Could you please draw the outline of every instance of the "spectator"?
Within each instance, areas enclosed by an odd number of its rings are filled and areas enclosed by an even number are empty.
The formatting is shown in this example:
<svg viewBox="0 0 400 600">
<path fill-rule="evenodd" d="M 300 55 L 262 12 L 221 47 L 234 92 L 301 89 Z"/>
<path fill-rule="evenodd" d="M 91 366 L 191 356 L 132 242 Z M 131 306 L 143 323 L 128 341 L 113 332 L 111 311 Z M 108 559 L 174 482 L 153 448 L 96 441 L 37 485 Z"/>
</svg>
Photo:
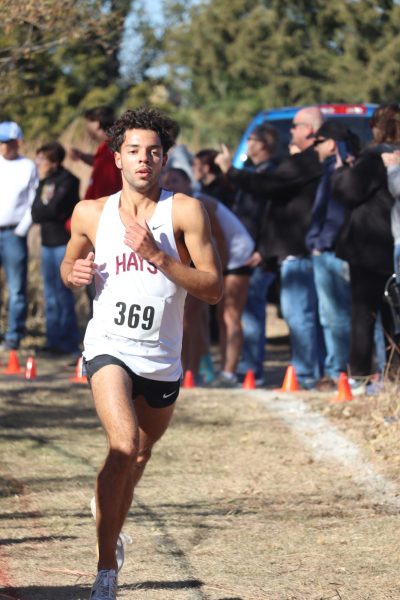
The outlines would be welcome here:
<svg viewBox="0 0 400 600">
<path fill-rule="evenodd" d="M 391 212 L 394 201 L 387 187 L 387 173 L 381 157 L 382 152 L 392 150 L 400 141 L 400 108 L 396 105 L 378 107 L 371 120 L 374 144 L 362 152 L 352 167 L 344 165 L 336 170 L 332 177 L 332 194 L 350 208 L 350 216 L 338 239 L 336 250 L 338 256 L 349 262 L 350 268 L 352 303 L 352 330 L 350 356 L 350 371 L 353 379 L 351 383 L 355 391 L 362 391 L 373 370 L 374 327 L 377 316 L 380 310 L 384 329 L 388 334 L 392 328 L 391 315 L 387 303 L 383 301 L 385 285 L 393 270 L 393 239 L 391 231 Z"/>
<path fill-rule="evenodd" d="M 12 121 L 5 121 L 0 123 L 0 178 L 2 199 L 0 205 L 0 263 L 4 268 L 6 281 L 8 288 L 8 318 L 7 329 L 4 342 L 0 348 L 4 350 L 17 349 L 24 334 L 27 309 L 26 287 L 27 281 L 27 262 L 28 258 L 27 239 L 27 234 L 32 222 L 31 217 L 31 208 L 37 184 L 37 174 L 34 162 L 20 155 L 19 146 L 23 136 L 22 131 L 18 124 Z"/>
<path fill-rule="evenodd" d="M 336 240 L 344 223 L 346 215 L 346 207 L 333 197 L 330 184 L 331 176 L 336 167 L 338 151 L 347 160 L 353 160 L 360 148 L 358 138 L 343 125 L 334 121 L 324 122 L 313 136 L 314 146 L 324 170 L 317 191 L 312 213 L 311 224 L 306 236 L 306 244 L 312 256 L 315 286 L 317 292 L 319 317 L 323 332 L 326 351 L 324 371 L 325 376 L 315 385 L 320 391 L 335 390 L 340 373 L 347 371 L 349 357 L 351 318 L 350 272 L 348 263 L 335 256 L 334 248 Z"/>
<path fill-rule="evenodd" d="M 213 383 L 214 387 L 236 387 L 238 381 L 235 373 L 240 354 L 243 337 L 241 317 L 247 294 L 248 281 L 251 270 L 246 265 L 252 254 L 254 243 L 239 219 L 226 207 L 213 197 L 200 193 L 192 193 L 189 176 L 182 169 L 170 169 L 165 175 L 163 185 L 168 189 L 196 197 L 202 201 L 207 211 L 211 225 L 211 230 L 219 252 L 224 271 L 224 295 L 218 306 L 220 333 L 221 363 L 221 373 Z M 185 307 L 183 349 L 183 362 L 185 370 L 190 368 L 196 376 L 199 369 L 200 359 L 209 351 L 208 326 L 208 314 L 205 310 L 206 305 L 192 296 L 188 295 Z"/>
<path fill-rule="evenodd" d="M 234 195 L 234 188 L 224 176 L 221 171 L 220 167 L 215 162 L 215 158 L 218 154 L 217 150 L 209 149 L 204 149 L 196 153 L 193 164 L 193 173 L 195 180 L 199 183 L 201 192 L 216 198 L 229 208 L 232 206 Z"/>
<path fill-rule="evenodd" d="M 254 371 L 257 386 L 264 385 L 265 337 L 266 325 L 266 305 L 268 290 L 275 278 L 275 273 L 266 266 L 258 249 L 261 238 L 261 226 L 264 213 L 268 213 L 269 207 L 269 200 L 261 195 L 249 192 L 238 187 L 232 209 L 244 225 L 254 240 L 255 250 L 248 264 L 253 269 L 250 279 L 247 300 L 242 317 L 243 332 L 244 338 L 241 359 L 238 366 L 239 377 L 243 378 L 250 369 Z M 279 164 L 275 156 L 277 150 L 279 134 L 277 129 L 267 124 L 262 124 L 254 128 L 248 139 L 247 146 L 247 155 L 250 160 L 254 170 L 259 173 L 272 173 Z"/>
<path fill-rule="evenodd" d="M 190 179 L 193 186 L 195 182 L 192 169 L 193 165 L 193 156 L 188 149 L 184 144 L 175 144 L 171 149 L 168 154 L 168 161 L 164 169 L 165 173 L 166 172 L 171 169 L 180 169 L 184 171 Z M 177 134 L 179 136 L 179 130 Z"/>
<path fill-rule="evenodd" d="M 65 155 L 65 151 L 62 145 L 57 142 L 50 142 L 40 147 L 36 154 L 36 163 L 40 180 L 32 207 L 32 215 L 33 221 L 41 225 L 42 252 L 41 252 L 45 302 L 46 344 L 41 350 L 53 354 L 80 354 L 79 347 L 79 341 L 80 337 L 76 318 L 73 292 L 63 284 L 60 274 L 60 267 L 70 235 L 66 230 L 65 223 L 71 217 L 73 210 L 79 199 L 79 180 L 62 166 Z"/>
<path fill-rule="evenodd" d="M 107 141 L 108 140 L 107 131 L 113 124 L 115 119 L 113 108 L 106 106 L 100 106 L 89 109 L 84 112 L 88 134 L 93 140 L 99 144 L 95 154 L 85 153 L 75 147 L 70 150 L 70 157 L 74 160 L 80 160 L 92 167 L 91 179 L 84 196 L 85 199 L 97 199 L 104 196 L 110 195 L 120 190 L 122 185 L 121 177 L 121 173 L 115 163 L 114 154 L 109 148 Z"/>
<path fill-rule="evenodd" d="M 297 111 L 293 121 L 291 131 L 292 136 L 291 143 L 301 151 L 284 159 L 273 173 L 260 173 L 233 168 L 229 150 L 225 146 L 216 161 L 233 184 L 255 194 L 259 197 L 272 199 L 269 211 L 265 212 L 258 250 L 265 261 L 277 260 L 280 265 L 281 285 L 281 304 L 282 312 L 290 331 L 292 362 L 301 385 L 306 388 L 311 388 L 321 376 L 324 350 L 318 315 L 317 302 L 311 258 L 305 243 L 305 236 L 311 221 L 311 213 L 316 191 L 322 172 L 318 157 L 312 146 L 313 142 L 308 136 L 318 130 L 322 123 L 322 115 L 317 107 L 308 107 Z"/>
<path fill-rule="evenodd" d="M 387 169 L 388 184 L 388 188 L 395 200 L 391 214 L 391 227 L 394 240 L 394 271 L 397 283 L 400 284 L 400 151 L 396 151 L 394 152 L 386 152 L 382 154 L 382 159 Z"/>
</svg>

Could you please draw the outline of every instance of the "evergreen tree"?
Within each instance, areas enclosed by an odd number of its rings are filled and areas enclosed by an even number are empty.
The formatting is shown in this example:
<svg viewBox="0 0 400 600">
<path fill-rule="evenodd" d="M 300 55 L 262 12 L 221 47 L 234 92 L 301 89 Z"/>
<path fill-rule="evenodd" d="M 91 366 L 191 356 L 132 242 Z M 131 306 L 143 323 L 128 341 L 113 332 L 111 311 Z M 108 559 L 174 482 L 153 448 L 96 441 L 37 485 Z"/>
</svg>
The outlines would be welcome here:
<svg viewBox="0 0 400 600">
<path fill-rule="evenodd" d="M 5 7 L 4 30 L 0 35 L 0 73 L 5 84 L 1 89 L 1 103 L 0 117 L 20 121 L 28 135 L 43 138 L 57 135 L 76 114 L 86 106 L 85 97 L 97 97 L 93 90 L 98 90 L 97 98 L 105 103 L 113 104 L 119 101 L 120 91 L 116 83 L 119 77 L 119 53 L 125 17 L 131 6 L 131 0 L 82 0 L 78 2 L 71 0 L 59 4 L 50 0 L 21 1 L 7 2 Z"/>
<path fill-rule="evenodd" d="M 169 68 L 169 85 L 178 89 L 182 99 L 182 112 L 193 116 L 192 122 L 200 139 L 217 142 L 215 132 L 233 141 L 254 113 L 262 108 L 323 102 L 393 101 L 399 98 L 400 87 L 398 62 L 400 51 L 399 31 L 400 9 L 399 3 L 391 0 L 344 0 L 340 3 L 331 3 L 320 0 L 204 0 L 189 7 L 183 2 L 165 0 L 169 20 L 165 38 L 165 61 Z"/>
</svg>

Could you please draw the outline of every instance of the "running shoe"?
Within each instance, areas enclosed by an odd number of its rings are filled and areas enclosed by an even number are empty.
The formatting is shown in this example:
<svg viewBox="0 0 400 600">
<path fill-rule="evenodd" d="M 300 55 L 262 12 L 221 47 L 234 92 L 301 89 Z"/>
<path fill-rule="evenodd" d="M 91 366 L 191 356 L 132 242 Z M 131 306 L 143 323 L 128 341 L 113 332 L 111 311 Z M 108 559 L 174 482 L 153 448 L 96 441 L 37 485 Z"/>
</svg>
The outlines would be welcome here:
<svg viewBox="0 0 400 600">
<path fill-rule="evenodd" d="M 317 381 L 316 382 L 313 388 L 313 390 L 319 391 L 322 392 L 329 392 L 334 391 L 337 389 L 338 383 L 332 378 L 328 376 L 324 376 Z"/>
<path fill-rule="evenodd" d="M 124 563 L 125 557 L 125 548 L 127 544 L 132 544 L 132 538 L 126 534 L 121 531 L 118 537 L 116 551 L 116 556 L 118 569 L 118 573 L 120 571 Z M 90 504 L 92 514 L 94 519 L 96 520 L 96 501 L 95 497 L 93 497 Z M 98 554 L 98 547 L 97 552 Z"/>
<path fill-rule="evenodd" d="M 350 377 L 348 380 L 352 394 L 353 396 L 364 395 L 366 391 L 366 389 L 367 381 L 365 377 L 360 378 Z"/>
<path fill-rule="evenodd" d="M 210 388 L 238 388 L 239 384 L 236 375 L 227 375 L 222 372 L 210 383 Z"/>
<path fill-rule="evenodd" d="M 115 570 L 100 570 L 97 575 L 90 594 L 89 600 L 116 600 L 117 594 L 117 574 Z"/>
</svg>

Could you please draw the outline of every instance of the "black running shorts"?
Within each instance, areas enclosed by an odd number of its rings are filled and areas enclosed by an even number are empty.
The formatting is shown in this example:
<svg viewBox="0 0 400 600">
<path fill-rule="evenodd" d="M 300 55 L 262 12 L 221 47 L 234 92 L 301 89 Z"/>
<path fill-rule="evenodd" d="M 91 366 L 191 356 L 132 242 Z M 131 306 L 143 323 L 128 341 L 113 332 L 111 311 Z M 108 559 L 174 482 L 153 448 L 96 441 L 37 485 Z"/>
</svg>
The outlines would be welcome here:
<svg viewBox="0 0 400 600">
<path fill-rule="evenodd" d="M 250 276 L 254 270 L 250 267 L 245 265 L 240 267 L 229 269 L 224 270 L 223 274 L 224 276 L 229 275 Z"/>
<path fill-rule="evenodd" d="M 128 374 L 132 380 L 134 397 L 143 395 L 148 404 L 153 408 L 163 408 L 174 403 L 178 397 L 180 386 L 180 380 L 172 382 L 166 381 L 156 381 L 142 377 L 136 374 L 121 360 L 108 354 L 99 355 L 88 361 L 84 359 L 84 363 L 87 376 L 90 382 L 91 377 L 104 366 L 113 364 L 122 367 Z"/>
</svg>

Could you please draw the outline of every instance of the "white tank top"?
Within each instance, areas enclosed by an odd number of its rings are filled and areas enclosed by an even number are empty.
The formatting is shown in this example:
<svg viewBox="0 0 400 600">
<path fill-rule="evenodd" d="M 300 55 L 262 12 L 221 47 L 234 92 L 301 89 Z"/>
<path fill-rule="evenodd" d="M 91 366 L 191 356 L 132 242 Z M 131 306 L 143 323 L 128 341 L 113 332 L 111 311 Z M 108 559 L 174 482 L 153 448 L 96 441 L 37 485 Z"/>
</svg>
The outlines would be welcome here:
<svg viewBox="0 0 400 600">
<path fill-rule="evenodd" d="M 245 266 L 253 253 L 255 248 L 255 242 L 243 224 L 235 214 L 220 201 L 214 198 L 200 192 L 196 192 L 192 195 L 200 200 L 210 198 L 216 205 L 216 210 L 215 214 L 224 236 L 227 248 L 227 252 L 228 256 L 227 261 L 226 270 L 231 270 Z"/>
<path fill-rule="evenodd" d="M 96 295 L 93 305 L 93 318 L 89 321 L 84 340 L 84 357 L 88 360 L 98 355 L 108 354 L 120 359 L 136 374 L 157 381 L 176 381 L 181 376 L 182 370 L 181 364 L 182 324 L 186 290 L 172 282 L 154 265 L 141 258 L 123 242 L 125 230 L 119 212 L 120 192 L 110 196 L 104 206 L 100 219 L 96 236 L 95 259 L 97 270 L 95 275 Z M 173 230 L 172 217 L 173 193 L 161 189 L 160 199 L 148 224 L 159 248 L 180 262 Z"/>
</svg>

